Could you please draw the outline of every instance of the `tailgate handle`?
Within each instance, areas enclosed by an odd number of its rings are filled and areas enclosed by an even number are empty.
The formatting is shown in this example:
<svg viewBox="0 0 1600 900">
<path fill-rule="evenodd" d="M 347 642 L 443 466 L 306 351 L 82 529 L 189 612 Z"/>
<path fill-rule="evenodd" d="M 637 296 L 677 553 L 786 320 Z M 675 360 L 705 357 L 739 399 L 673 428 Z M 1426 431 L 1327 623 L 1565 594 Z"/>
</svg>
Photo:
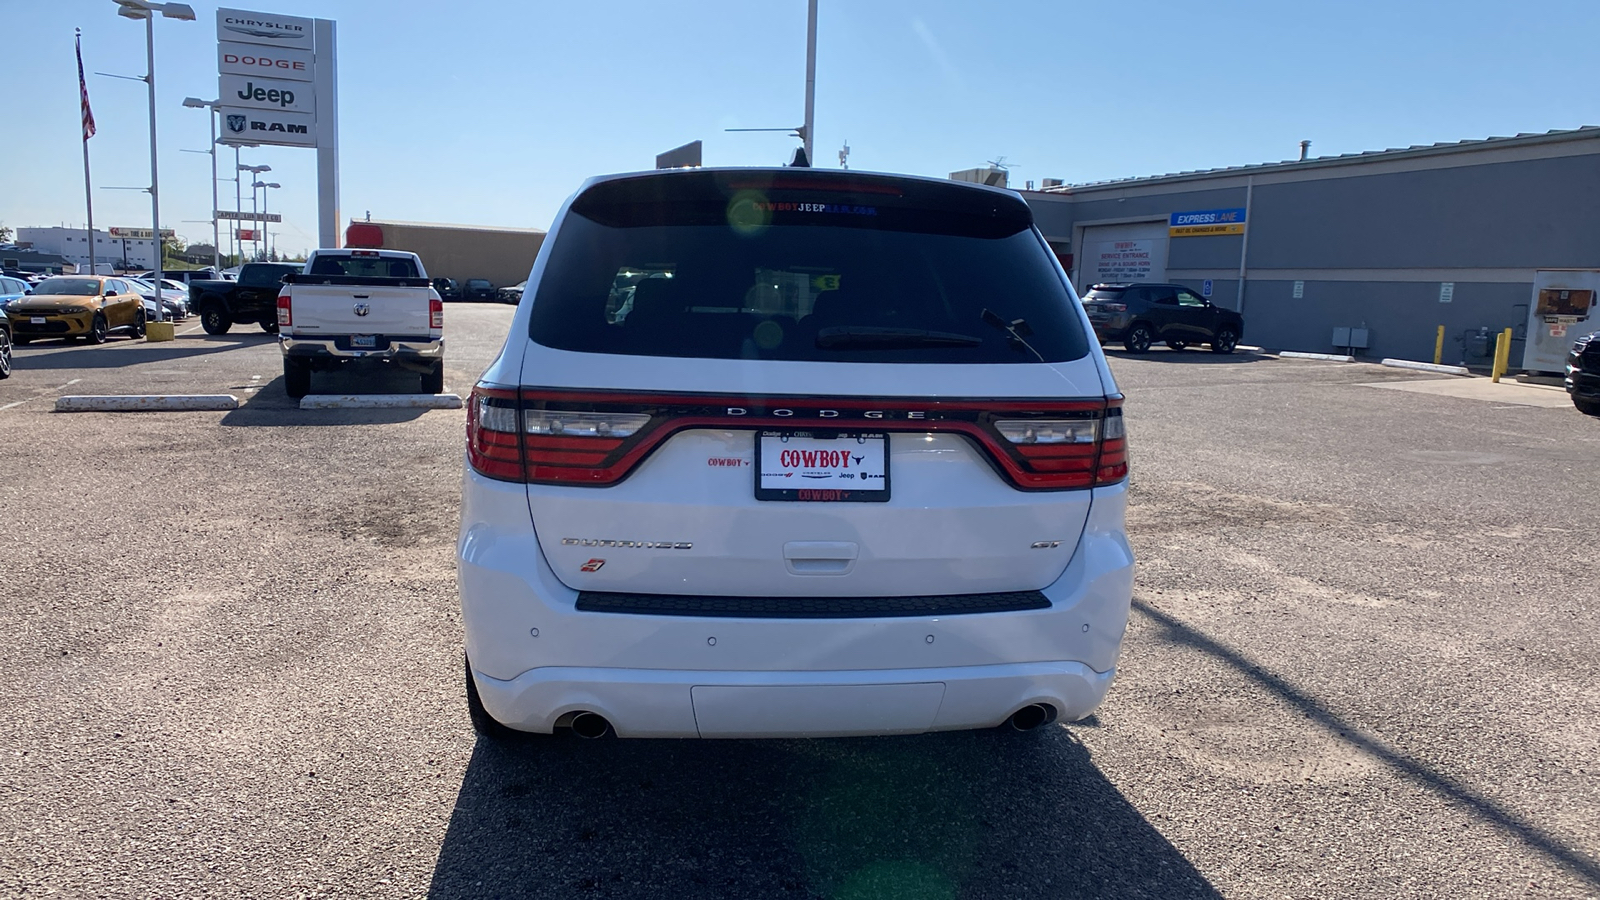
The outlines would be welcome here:
<svg viewBox="0 0 1600 900">
<path fill-rule="evenodd" d="M 358 299 L 362 300 L 369 299 L 370 295 L 362 294 L 353 294 L 354 299 Z"/>
<path fill-rule="evenodd" d="M 852 569 L 859 554 L 858 544 L 852 542 L 785 542 L 783 549 L 787 568 L 792 575 L 840 575 L 848 573 Z"/>
<path fill-rule="evenodd" d="M 784 558 L 791 560 L 855 560 L 858 556 L 859 548 L 855 542 L 796 541 L 784 543 Z"/>
</svg>

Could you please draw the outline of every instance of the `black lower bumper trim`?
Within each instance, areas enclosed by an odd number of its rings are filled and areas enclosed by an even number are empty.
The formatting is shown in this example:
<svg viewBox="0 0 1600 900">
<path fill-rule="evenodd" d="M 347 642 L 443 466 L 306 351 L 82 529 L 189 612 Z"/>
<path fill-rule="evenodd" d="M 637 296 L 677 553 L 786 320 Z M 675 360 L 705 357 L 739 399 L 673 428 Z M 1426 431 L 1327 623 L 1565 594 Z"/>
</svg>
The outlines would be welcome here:
<svg viewBox="0 0 1600 900">
<path fill-rule="evenodd" d="M 575 609 L 587 612 L 674 616 L 802 619 L 942 616 L 1019 611 L 1050 608 L 1050 601 L 1040 591 L 1027 591 L 957 595 L 890 597 L 750 597 L 642 594 L 581 591 Z"/>
</svg>

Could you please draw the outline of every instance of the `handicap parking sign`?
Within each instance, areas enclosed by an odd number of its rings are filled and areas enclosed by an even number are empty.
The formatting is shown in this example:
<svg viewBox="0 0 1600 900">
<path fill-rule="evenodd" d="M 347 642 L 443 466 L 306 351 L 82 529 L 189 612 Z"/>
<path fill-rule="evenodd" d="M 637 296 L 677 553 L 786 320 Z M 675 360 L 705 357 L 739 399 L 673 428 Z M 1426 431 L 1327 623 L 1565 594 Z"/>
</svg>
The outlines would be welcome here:
<svg viewBox="0 0 1600 900">
<path fill-rule="evenodd" d="M 1213 282 L 1209 279 L 1203 280 L 1202 295 L 1208 298 L 1212 295 L 1213 287 Z"/>
</svg>

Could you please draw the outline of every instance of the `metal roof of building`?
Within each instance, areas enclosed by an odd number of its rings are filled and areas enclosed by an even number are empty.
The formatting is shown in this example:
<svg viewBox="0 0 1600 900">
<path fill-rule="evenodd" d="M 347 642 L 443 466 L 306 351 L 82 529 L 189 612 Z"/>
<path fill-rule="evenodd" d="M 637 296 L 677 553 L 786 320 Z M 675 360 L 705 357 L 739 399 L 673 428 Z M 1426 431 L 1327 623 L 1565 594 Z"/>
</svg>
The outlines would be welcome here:
<svg viewBox="0 0 1600 900">
<path fill-rule="evenodd" d="M 1501 147 L 1600 138 L 1600 126 L 1582 126 L 1575 129 L 1552 130 L 1544 133 L 1522 133 L 1512 136 L 1493 136 L 1487 138 L 1428 144 L 1294 160 L 1184 171 L 1164 174 L 1069 184 L 1048 188 L 1036 193 L 1061 194 L 1087 189 L 1157 183 L 1166 181 L 1210 178 L 1223 175 L 1252 174 L 1266 171 L 1354 164 L 1416 156 L 1478 151 Z"/>
</svg>

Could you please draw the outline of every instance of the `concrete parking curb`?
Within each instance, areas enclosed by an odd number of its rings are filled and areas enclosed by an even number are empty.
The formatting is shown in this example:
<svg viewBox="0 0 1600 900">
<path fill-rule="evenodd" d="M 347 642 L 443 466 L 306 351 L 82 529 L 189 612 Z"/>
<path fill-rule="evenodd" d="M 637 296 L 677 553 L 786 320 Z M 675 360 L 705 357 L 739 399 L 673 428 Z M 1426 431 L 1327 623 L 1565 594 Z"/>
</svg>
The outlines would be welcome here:
<svg viewBox="0 0 1600 900">
<path fill-rule="evenodd" d="M 1281 351 L 1277 355 L 1281 358 L 1305 359 L 1344 362 L 1354 362 L 1355 360 L 1353 356 L 1309 352 L 1289 351 Z"/>
<path fill-rule="evenodd" d="M 1467 368 L 1459 366 L 1444 365 L 1389 358 L 1381 359 L 1381 365 L 1391 367 L 1402 368 L 1435 373 L 1467 376 L 1471 374 Z"/>
<path fill-rule="evenodd" d="M 301 410 L 324 409 L 384 409 L 407 408 L 436 409 L 460 409 L 463 404 L 459 396 L 452 393 L 438 394 L 381 394 L 359 395 L 307 395 L 300 400 Z"/>
<path fill-rule="evenodd" d="M 55 409 L 59 412 L 109 411 L 225 411 L 237 409 L 239 405 L 237 397 L 229 395 L 73 395 L 57 398 Z"/>
</svg>

